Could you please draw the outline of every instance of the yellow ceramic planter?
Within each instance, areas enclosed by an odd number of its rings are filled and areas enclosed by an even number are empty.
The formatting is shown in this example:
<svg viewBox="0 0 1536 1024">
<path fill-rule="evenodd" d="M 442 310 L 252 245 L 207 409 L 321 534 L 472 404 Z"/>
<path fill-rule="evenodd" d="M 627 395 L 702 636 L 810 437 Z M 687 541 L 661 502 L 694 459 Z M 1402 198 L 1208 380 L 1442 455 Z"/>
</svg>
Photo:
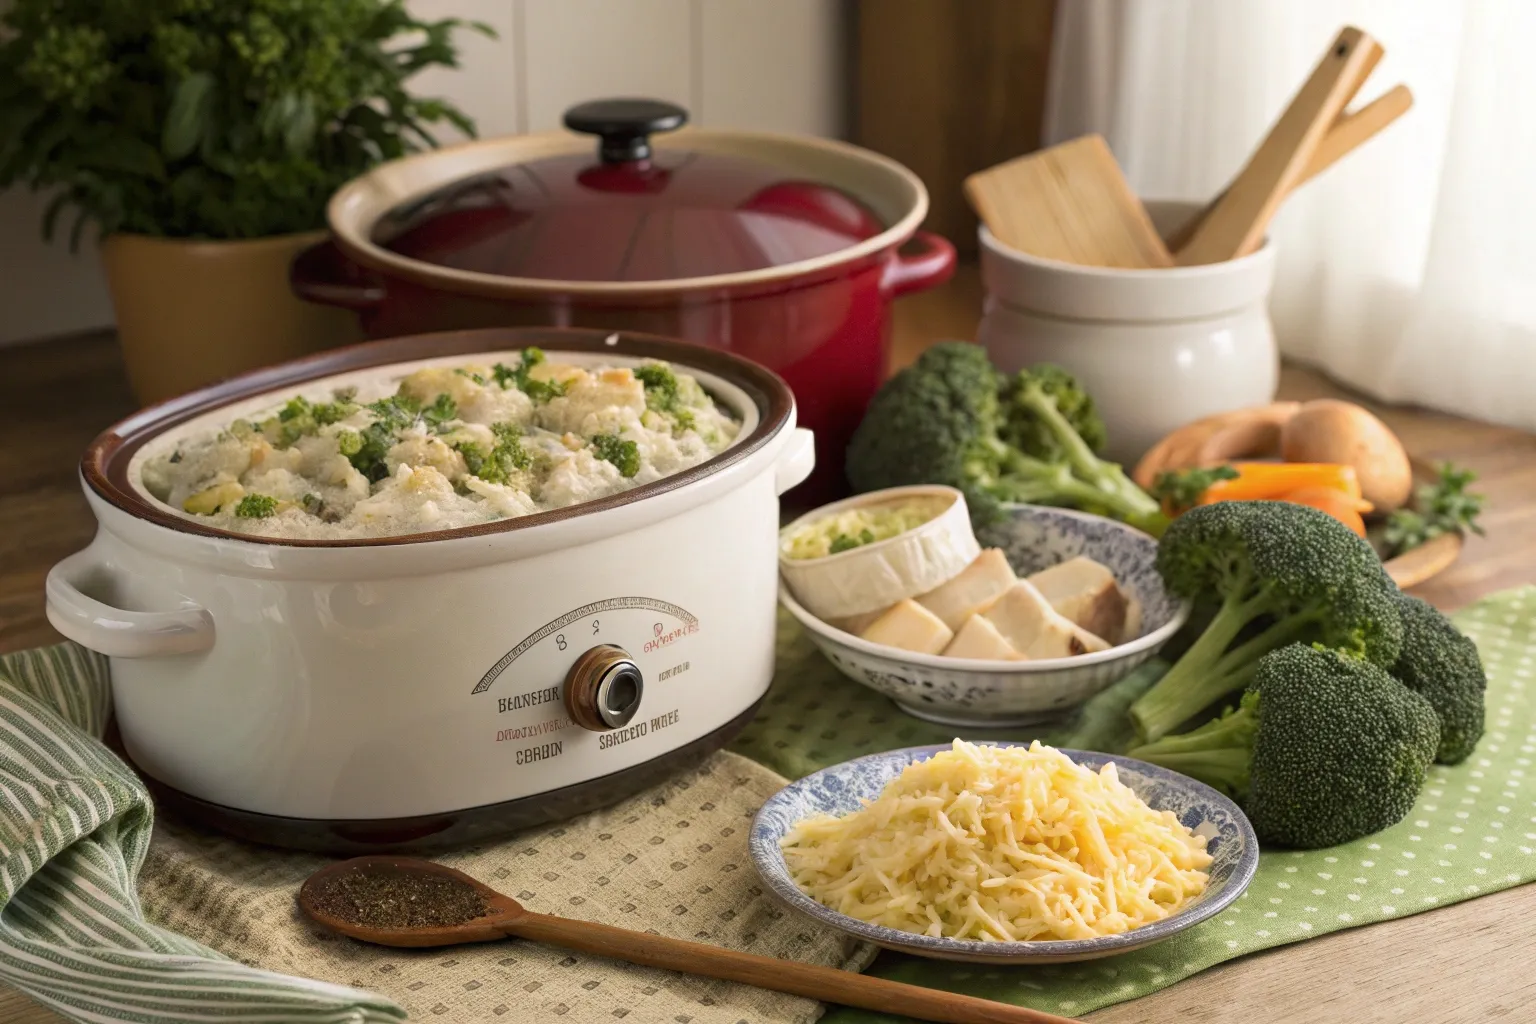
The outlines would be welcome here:
<svg viewBox="0 0 1536 1024">
<path fill-rule="evenodd" d="M 295 254 L 325 238 L 324 231 L 244 241 L 198 241 L 125 234 L 112 235 L 102 242 L 101 251 L 131 386 L 137 398 L 147 405 L 258 367 L 274 364 L 360 338 L 355 318 L 349 312 L 301 301 L 289 288 L 289 265 Z"/>
</svg>

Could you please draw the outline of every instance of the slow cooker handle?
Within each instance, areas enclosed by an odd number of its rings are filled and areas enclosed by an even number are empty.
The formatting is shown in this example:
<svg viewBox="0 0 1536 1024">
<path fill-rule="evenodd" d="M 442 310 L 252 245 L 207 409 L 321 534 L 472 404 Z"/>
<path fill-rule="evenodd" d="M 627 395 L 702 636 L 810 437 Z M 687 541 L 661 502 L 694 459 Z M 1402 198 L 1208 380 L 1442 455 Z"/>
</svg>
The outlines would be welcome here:
<svg viewBox="0 0 1536 1024">
<path fill-rule="evenodd" d="M 775 486 L 777 495 L 782 495 L 808 478 L 815 466 L 814 433 L 807 428 L 795 428 L 780 452 L 775 467 Z"/>
<path fill-rule="evenodd" d="M 956 248 L 948 239 L 934 233 L 920 230 L 915 233 L 906 245 L 916 247 L 917 251 L 908 253 L 897 252 L 886 268 L 883 284 L 893 297 L 927 289 L 942 284 L 952 276 L 957 260 Z"/>
<path fill-rule="evenodd" d="M 58 562 L 45 578 L 46 614 L 51 624 L 68 639 L 108 657 L 131 658 L 178 655 L 206 650 L 214 645 L 214 624 L 208 612 L 191 601 L 176 595 L 183 607 L 170 611 L 142 612 L 114 607 L 85 594 L 78 583 L 89 577 L 103 578 L 110 568 L 96 560 L 94 551 L 87 549 Z"/>
</svg>

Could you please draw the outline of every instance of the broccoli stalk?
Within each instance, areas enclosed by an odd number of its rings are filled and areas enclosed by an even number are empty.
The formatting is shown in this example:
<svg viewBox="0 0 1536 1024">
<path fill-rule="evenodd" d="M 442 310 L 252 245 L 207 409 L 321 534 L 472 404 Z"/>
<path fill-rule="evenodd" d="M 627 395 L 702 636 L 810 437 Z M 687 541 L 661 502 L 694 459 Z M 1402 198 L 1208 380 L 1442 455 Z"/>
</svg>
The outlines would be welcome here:
<svg viewBox="0 0 1536 1024">
<path fill-rule="evenodd" d="M 1130 705 L 1153 685 L 1168 670 L 1168 663 L 1158 658 L 1151 658 L 1122 679 L 1086 701 L 1071 718 L 1050 732 L 1043 740 L 1049 745 L 1060 748 L 1119 753 L 1134 742 L 1134 733 L 1126 713 Z"/>
<path fill-rule="evenodd" d="M 1262 841 L 1295 848 L 1320 848 L 1350 841 L 1395 824 L 1411 809 L 1433 760 L 1441 731 L 1430 704 L 1376 665 L 1329 650 L 1295 644 L 1263 657 L 1238 708 L 1190 733 L 1134 748 L 1126 755 L 1184 773 L 1232 794 L 1243 806 Z"/>
<path fill-rule="evenodd" d="M 1127 755 L 1148 761 L 1200 780 L 1241 802 L 1247 799 L 1249 789 L 1251 753 L 1258 724 L 1257 709 L 1259 696 L 1253 690 L 1244 693 L 1238 707 L 1188 733 L 1166 737 L 1154 743 L 1132 748 Z"/>
<path fill-rule="evenodd" d="M 876 394 L 847 451 L 848 480 L 861 492 L 920 483 L 948 484 L 965 492 L 975 521 L 982 525 L 999 517 L 1001 502 L 1020 502 L 1071 506 L 1120 518 L 1156 534 L 1167 524 L 1156 502 L 1132 483 L 1116 465 L 1101 460 L 1094 452 L 1103 442 L 1103 426 L 1088 396 L 1067 372 L 1040 365 L 1009 378 L 995 371 L 981 347 L 948 341 L 927 349 L 914 365 L 897 374 Z"/>
<path fill-rule="evenodd" d="M 1064 493 L 1074 493 L 1074 504 L 1092 511 L 1104 511 L 1116 518 L 1160 532 L 1166 525 L 1158 502 L 1132 482 L 1118 464 L 1101 460 L 1058 406 L 1059 397 L 1047 391 L 1045 373 L 1066 375 L 1049 367 L 1021 371 L 1014 396 L 1017 406 L 1027 411 L 1038 431 L 1047 435 L 1055 443 L 1040 446 L 1064 456 L 1071 475 L 1070 481 L 1059 481 Z M 1092 493 L 1079 490 L 1086 485 Z"/>
<path fill-rule="evenodd" d="M 1194 509 L 1174 521 L 1160 541 L 1156 567 L 1173 594 L 1192 599 L 1213 592 L 1221 601 L 1208 626 L 1157 684 L 1131 706 L 1131 716 L 1139 734 L 1150 742 L 1159 739 L 1223 698 L 1246 687 L 1263 655 L 1298 640 L 1314 640 L 1381 665 L 1390 665 L 1397 655 L 1403 635 L 1394 585 L 1369 545 L 1342 524 L 1316 509 L 1284 502 L 1223 502 Z"/>
</svg>

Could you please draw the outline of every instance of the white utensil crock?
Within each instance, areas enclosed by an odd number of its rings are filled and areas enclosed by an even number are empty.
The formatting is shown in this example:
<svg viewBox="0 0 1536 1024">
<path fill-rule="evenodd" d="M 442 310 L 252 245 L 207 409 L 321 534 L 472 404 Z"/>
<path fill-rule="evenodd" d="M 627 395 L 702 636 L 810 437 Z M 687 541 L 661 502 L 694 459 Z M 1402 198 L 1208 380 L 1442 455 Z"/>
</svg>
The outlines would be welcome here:
<svg viewBox="0 0 1536 1024">
<path fill-rule="evenodd" d="M 1141 270 L 1081 266 L 1039 258 L 1003 245 L 982 226 L 980 232 L 984 311 L 977 339 L 1004 373 L 1042 362 L 1057 364 L 1076 375 L 1092 396 L 1108 431 L 1107 457 L 1129 465 L 1170 431 L 1200 417 L 1272 401 L 1278 381 L 1278 356 L 1267 304 L 1274 275 L 1275 251 L 1270 241 L 1249 257 L 1210 265 Z M 1200 208 L 1194 203 L 1147 202 L 1153 220 L 1165 234 Z"/>
</svg>

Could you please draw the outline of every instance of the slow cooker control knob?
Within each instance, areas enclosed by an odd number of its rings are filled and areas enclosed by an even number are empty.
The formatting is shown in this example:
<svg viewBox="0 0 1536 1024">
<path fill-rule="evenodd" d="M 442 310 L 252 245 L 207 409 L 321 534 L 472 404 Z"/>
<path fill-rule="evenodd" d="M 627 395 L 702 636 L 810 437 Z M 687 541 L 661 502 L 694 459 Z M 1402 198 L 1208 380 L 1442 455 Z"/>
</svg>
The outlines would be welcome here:
<svg viewBox="0 0 1536 1024">
<path fill-rule="evenodd" d="M 614 645 L 600 645 L 585 652 L 569 669 L 563 688 L 563 703 L 568 714 L 577 725 L 592 731 L 604 731 L 624 727 L 636 715 L 643 693 L 643 678 L 640 669 L 627 652 Z"/>
</svg>

